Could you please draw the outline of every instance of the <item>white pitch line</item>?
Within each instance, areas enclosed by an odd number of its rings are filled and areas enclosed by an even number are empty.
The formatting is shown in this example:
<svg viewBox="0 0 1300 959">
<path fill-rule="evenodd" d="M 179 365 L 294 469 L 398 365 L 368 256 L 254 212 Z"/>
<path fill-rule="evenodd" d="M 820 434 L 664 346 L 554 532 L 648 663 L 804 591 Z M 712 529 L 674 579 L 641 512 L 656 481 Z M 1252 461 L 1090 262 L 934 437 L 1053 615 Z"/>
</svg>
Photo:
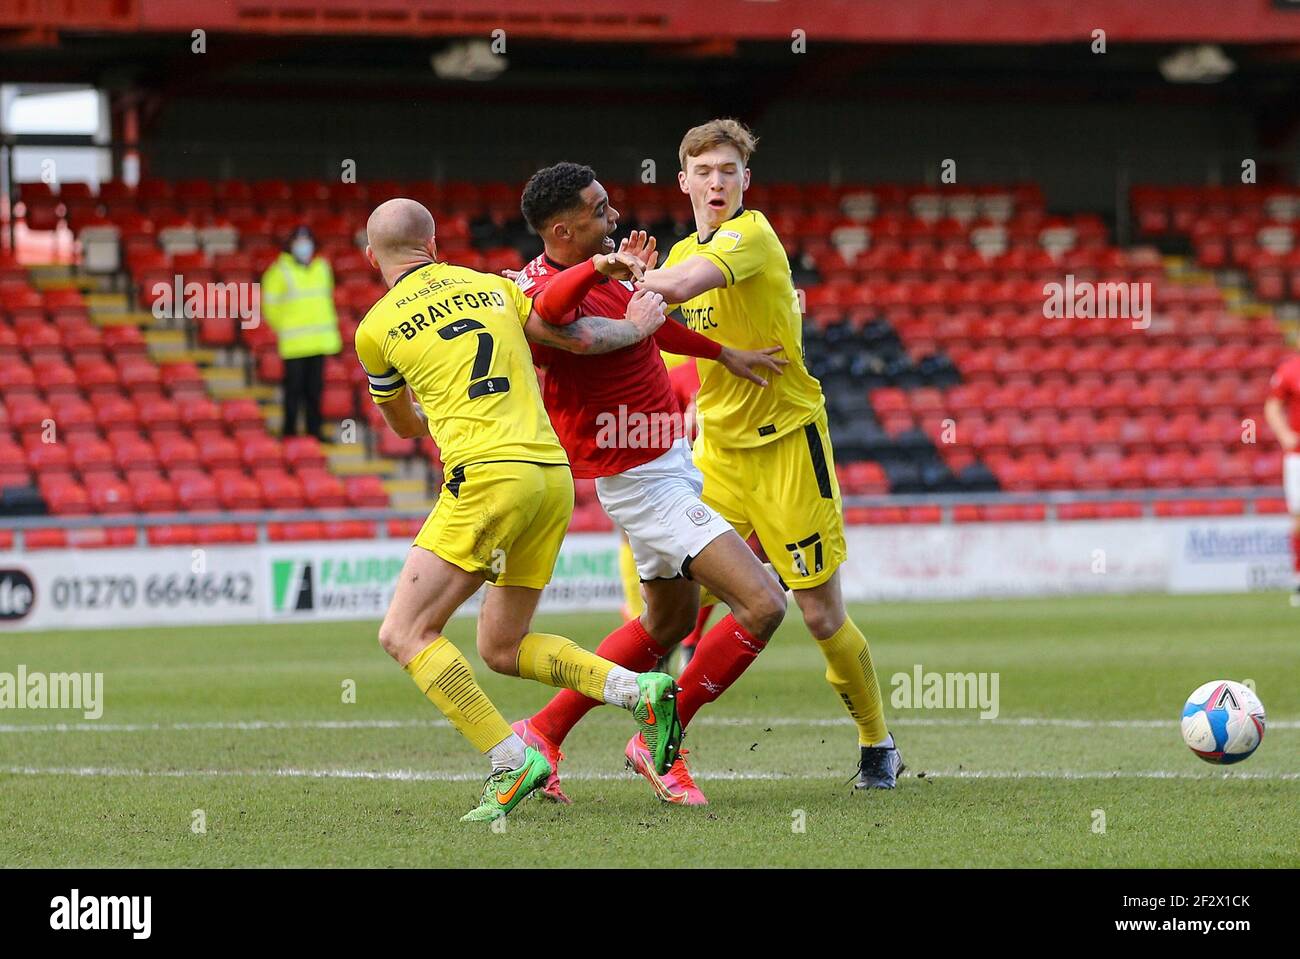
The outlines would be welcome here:
<svg viewBox="0 0 1300 959">
<path fill-rule="evenodd" d="M 112 733 L 174 731 L 209 731 L 326 730 L 426 728 L 450 728 L 448 721 L 439 719 L 415 720 L 374 719 L 370 720 L 332 720 L 274 721 L 263 720 L 163 723 L 117 723 L 83 722 L 36 724 L 0 724 L 0 734 L 47 732 L 89 732 Z M 929 718 L 900 716 L 890 719 L 890 725 L 904 727 L 1048 727 L 1086 729 L 1148 729 L 1177 730 L 1177 720 L 1100 720 L 1035 717 L 987 719 L 953 717 Z M 843 718 L 757 717 L 718 717 L 700 716 L 692 725 L 708 727 L 839 727 L 851 725 L 851 720 Z M 1300 729 L 1300 720 L 1268 720 L 1267 731 Z"/>
<path fill-rule="evenodd" d="M 273 721 L 249 720 L 169 723 L 131 723 L 121 724 L 90 722 L 38 724 L 12 724 L 0 725 L 0 734 L 31 732 L 137 732 L 217 730 L 238 731 L 255 731 L 301 729 L 379 729 L 402 728 L 451 728 L 447 720 L 365 720 L 343 721 L 316 720 L 300 721 Z"/>
<path fill-rule="evenodd" d="M 274 769 L 235 769 L 151 770 L 117 767 L 50 767 L 13 766 L 0 768 L 0 774 L 37 776 L 187 778 L 219 777 L 232 778 L 284 778 L 451 782 L 482 781 L 483 774 L 404 769 L 382 770 L 282 768 Z M 1034 779 L 1063 780 L 1153 779 L 1158 780 L 1253 780 L 1286 781 L 1300 780 L 1300 773 L 1207 772 L 1203 773 L 1157 770 L 1114 771 L 1098 770 L 957 770 L 925 770 L 923 778 L 1018 780 Z M 826 781 L 831 778 L 823 774 L 786 774 L 771 772 L 738 772 L 730 771 L 694 771 L 694 778 L 705 781 Z M 566 772 L 564 779 L 576 781 L 635 780 L 635 774 L 587 771 Z M 903 778 L 916 778 L 914 773 L 905 773 Z"/>
</svg>

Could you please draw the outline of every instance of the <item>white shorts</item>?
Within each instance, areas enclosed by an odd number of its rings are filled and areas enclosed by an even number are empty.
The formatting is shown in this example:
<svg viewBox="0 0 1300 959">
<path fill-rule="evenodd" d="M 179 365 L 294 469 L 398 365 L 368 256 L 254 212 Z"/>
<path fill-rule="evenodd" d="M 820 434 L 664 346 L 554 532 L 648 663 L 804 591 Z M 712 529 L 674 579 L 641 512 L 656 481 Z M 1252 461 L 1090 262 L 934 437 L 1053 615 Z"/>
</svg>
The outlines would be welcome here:
<svg viewBox="0 0 1300 959">
<path fill-rule="evenodd" d="M 658 458 L 613 476 L 596 478 L 596 490 L 599 501 L 612 520 L 627 533 L 641 581 L 672 578 L 682 574 L 684 562 L 695 556 L 717 537 L 733 529 L 728 522 L 701 501 L 703 478 L 693 462 L 690 444 L 684 437 Z"/>
<path fill-rule="evenodd" d="M 1283 459 L 1283 485 L 1288 512 L 1294 516 L 1300 516 L 1300 453 L 1286 453 Z"/>
</svg>

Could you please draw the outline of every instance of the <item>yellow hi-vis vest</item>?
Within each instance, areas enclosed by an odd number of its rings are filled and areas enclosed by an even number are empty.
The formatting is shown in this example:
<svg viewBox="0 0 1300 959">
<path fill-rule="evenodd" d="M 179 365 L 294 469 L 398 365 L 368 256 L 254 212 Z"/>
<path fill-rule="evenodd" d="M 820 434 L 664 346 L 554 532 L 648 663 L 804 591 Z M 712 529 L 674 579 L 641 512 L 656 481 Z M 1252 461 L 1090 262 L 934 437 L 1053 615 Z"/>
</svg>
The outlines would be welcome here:
<svg viewBox="0 0 1300 959">
<path fill-rule="evenodd" d="M 316 256 L 307 266 L 302 266 L 289 252 L 280 255 L 262 275 L 260 297 L 262 315 L 277 335 L 279 354 L 284 359 L 339 354 L 342 344 L 333 299 L 333 276 L 328 261 Z"/>
</svg>

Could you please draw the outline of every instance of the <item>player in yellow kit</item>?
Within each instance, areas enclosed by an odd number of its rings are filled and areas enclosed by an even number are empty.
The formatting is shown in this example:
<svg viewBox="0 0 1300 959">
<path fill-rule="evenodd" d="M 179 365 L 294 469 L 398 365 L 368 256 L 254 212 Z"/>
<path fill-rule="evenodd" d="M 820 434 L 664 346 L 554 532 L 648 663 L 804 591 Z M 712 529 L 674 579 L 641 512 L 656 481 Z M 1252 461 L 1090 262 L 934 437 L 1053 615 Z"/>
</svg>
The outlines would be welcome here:
<svg viewBox="0 0 1300 959">
<path fill-rule="evenodd" d="M 568 459 L 550 424 L 535 375 L 528 338 L 577 352 L 608 352 L 645 339 L 664 321 L 662 299 L 644 291 L 634 297 L 624 321 L 585 316 L 561 328 L 544 322 L 518 287 L 504 278 L 437 262 L 433 216 L 415 200 L 393 199 L 377 207 L 367 223 L 367 255 L 390 289 L 367 314 L 356 331 L 356 351 L 387 424 L 404 438 L 432 432 L 447 468 L 443 490 L 407 557 L 378 640 L 452 724 L 493 763 L 479 804 L 464 820 L 491 820 L 505 815 L 548 778 L 552 769 L 543 755 L 522 742 L 475 681 L 468 661 L 442 634 L 448 618 L 486 582 L 493 584 L 482 604 L 477 633 L 478 652 L 493 671 L 535 680 L 631 710 L 663 774 L 676 759 L 681 733 L 672 678 L 663 673 L 632 673 L 557 635 L 530 632 L 531 619 L 550 576 L 572 514 L 574 490 Z M 639 264 L 622 254 L 608 254 L 597 268 L 639 270 Z"/>
<path fill-rule="evenodd" d="M 742 206 L 751 179 L 747 164 L 757 142 L 752 133 L 736 120 L 719 119 L 689 130 L 681 143 L 679 185 L 691 200 L 697 232 L 675 244 L 660 269 L 648 272 L 642 285 L 678 305 L 689 328 L 734 349 L 754 349 L 779 343 L 789 363 L 765 390 L 728 374 L 713 361 L 699 360 L 700 388 L 696 399 L 700 431 L 693 457 L 704 478 L 703 499 L 746 537 L 753 531 L 792 594 L 827 663 L 826 677 L 857 725 L 860 749 L 856 788 L 892 788 L 903 765 L 885 721 L 880 691 L 866 639 L 845 610 L 838 571 L 846 556 L 842 508 L 821 388 L 802 360 L 802 317 L 785 250 L 763 213 Z M 640 253 L 647 266 L 655 264 L 654 250 Z"/>
</svg>

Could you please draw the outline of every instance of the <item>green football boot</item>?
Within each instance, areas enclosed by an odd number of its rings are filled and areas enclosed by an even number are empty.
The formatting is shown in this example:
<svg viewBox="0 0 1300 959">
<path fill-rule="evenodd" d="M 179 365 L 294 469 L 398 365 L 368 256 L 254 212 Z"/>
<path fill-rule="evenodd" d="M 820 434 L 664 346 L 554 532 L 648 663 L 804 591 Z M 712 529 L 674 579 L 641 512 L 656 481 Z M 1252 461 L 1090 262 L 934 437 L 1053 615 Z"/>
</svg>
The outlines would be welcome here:
<svg viewBox="0 0 1300 959">
<path fill-rule="evenodd" d="M 637 680 L 640 696 L 632 712 L 640 730 L 642 738 L 654 759 L 656 774 L 664 775 L 677 758 L 683 733 L 676 706 L 676 697 L 679 690 L 671 676 L 658 672 L 638 673 Z"/>
<path fill-rule="evenodd" d="M 486 780 L 479 805 L 461 818 L 461 822 L 478 822 L 491 821 L 504 817 L 532 792 L 545 784 L 552 772 L 551 766 L 542 754 L 532 747 L 526 747 L 524 764 L 516 769 L 500 771 L 492 774 Z"/>
</svg>

